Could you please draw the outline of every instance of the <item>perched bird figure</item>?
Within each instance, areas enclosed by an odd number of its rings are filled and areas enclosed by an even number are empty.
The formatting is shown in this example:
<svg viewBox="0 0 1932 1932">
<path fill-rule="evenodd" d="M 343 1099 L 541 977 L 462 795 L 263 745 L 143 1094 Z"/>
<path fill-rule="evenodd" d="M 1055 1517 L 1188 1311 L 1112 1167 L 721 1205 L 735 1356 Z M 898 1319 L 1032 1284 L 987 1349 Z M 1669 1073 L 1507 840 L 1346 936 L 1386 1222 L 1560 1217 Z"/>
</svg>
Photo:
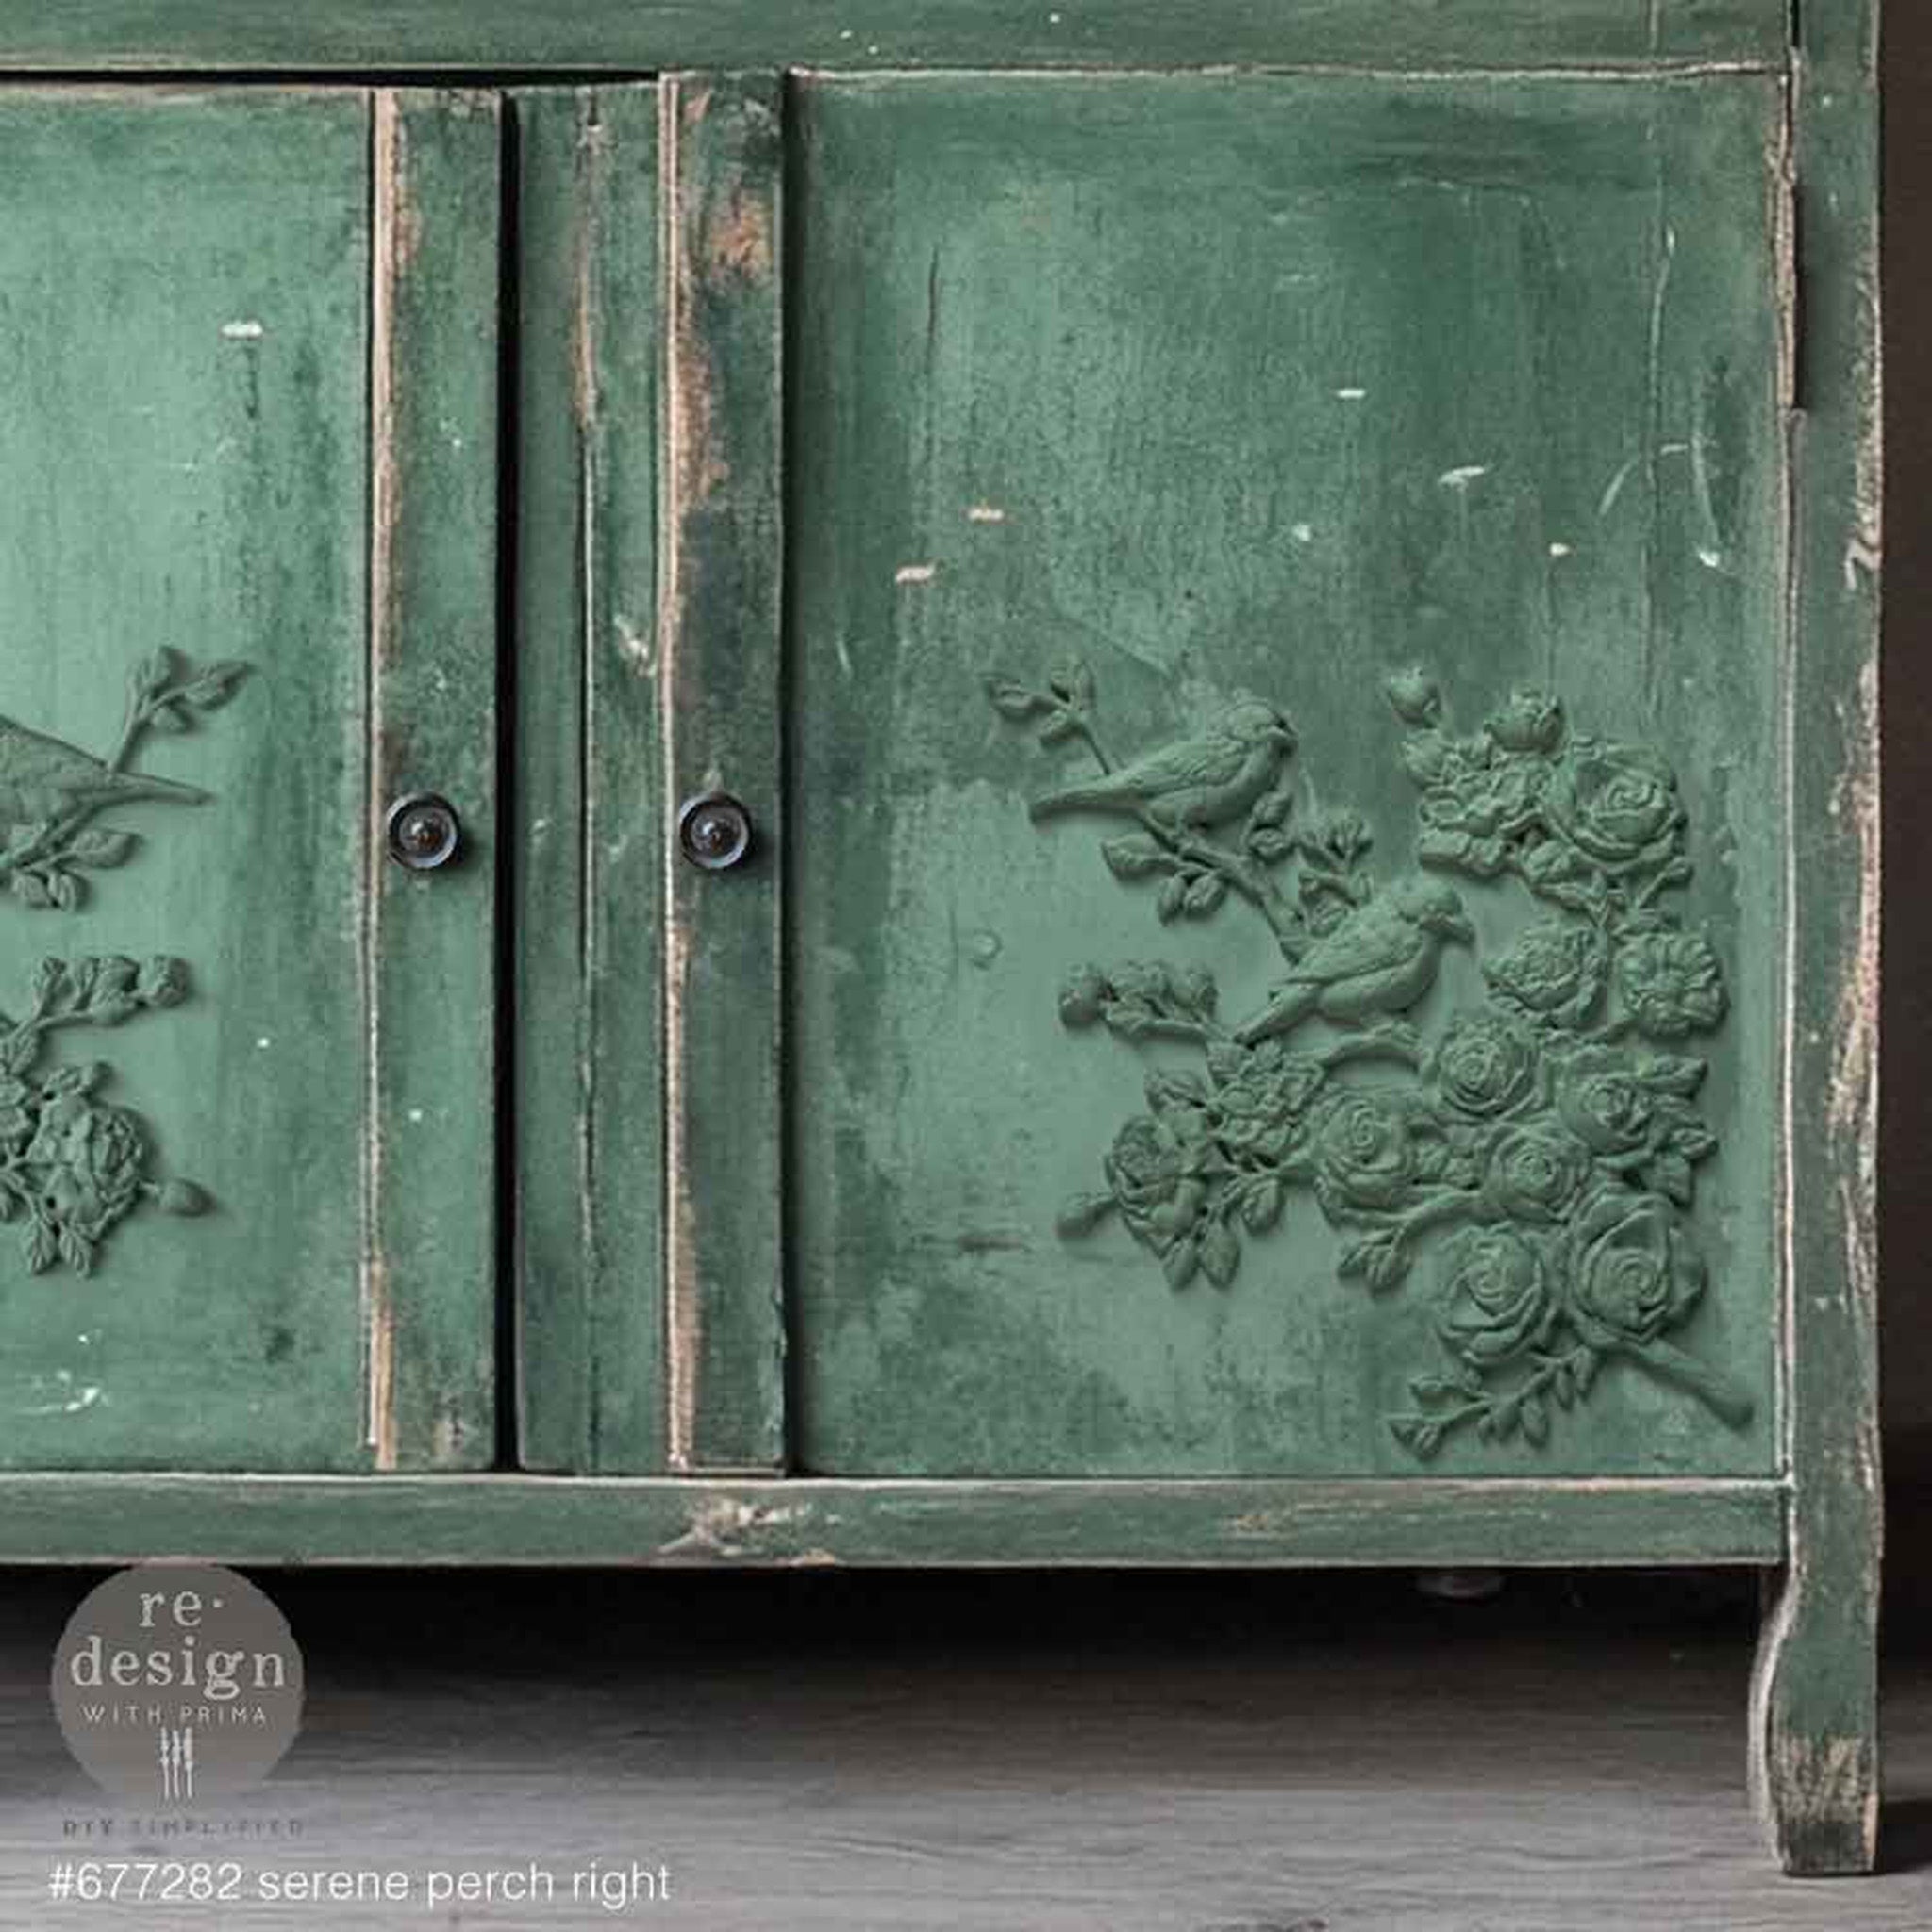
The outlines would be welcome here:
<svg viewBox="0 0 1932 1932">
<path fill-rule="evenodd" d="M 1235 1037 L 1245 1046 L 1289 1031 L 1313 1013 L 1335 1024 L 1349 1024 L 1403 1012 L 1424 995 L 1435 981 L 1442 944 L 1450 939 L 1470 942 L 1474 935 L 1456 891 L 1444 883 L 1413 874 L 1357 908 L 1304 954 L 1260 1014 L 1238 1029 Z"/>
<path fill-rule="evenodd" d="M 206 803 L 210 795 L 195 788 L 158 777 L 118 772 L 76 748 L 0 716 L 0 825 L 34 825 L 51 823 L 116 804 L 153 800 L 185 803 Z"/>
<path fill-rule="evenodd" d="M 1057 813 L 1080 810 L 1137 815 L 1144 810 L 1175 824 L 1203 827 L 1224 823 L 1246 811 L 1275 782 L 1297 737 L 1278 708 L 1256 697 L 1242 697 L 1229 704 L 1198 737 L 1159 747 L 1095 779 L 1066 786 L 1033 802 L 1028 809 L 1036 821 Z"/>
</svg>

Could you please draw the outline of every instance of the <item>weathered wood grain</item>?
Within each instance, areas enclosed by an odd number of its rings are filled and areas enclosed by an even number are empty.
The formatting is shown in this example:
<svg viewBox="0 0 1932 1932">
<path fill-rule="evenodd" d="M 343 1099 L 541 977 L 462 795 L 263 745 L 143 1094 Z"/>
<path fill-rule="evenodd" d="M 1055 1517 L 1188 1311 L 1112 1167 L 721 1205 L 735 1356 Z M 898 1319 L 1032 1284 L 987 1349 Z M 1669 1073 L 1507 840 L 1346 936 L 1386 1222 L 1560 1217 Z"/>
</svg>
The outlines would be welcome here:
<svg viewBox="0 0 1932 1932">
<path fill-rule="evenodd" d="M 84 1475 L 30 1474 L 9 1484 L 0 1528 L 0 1561 L 92 1562 L 168 1553 L 232 1562 L 716 1564 L 1016 1567 L 1032 1565 L 1308 1566 L 1507 1564 L 1766 1564 L 1783 1552 L 1785 1491 L 1774 1482 L 1256 1481 L 1122 1483 L 1068 1481 L 608 1480 L 508 1475 L 310 1479 L 147 1476 L 138 1486 Z"/>
<path fill-rule="evenodd" d="M 1877 281 L 1877 8 L 1859 0 L 1806 8 L 1794 105 L 1804 329 L 1794 443 L 1794 649 L 1790 670 L 1791 982 L 1785 1075 L 1786 1427 L 1793 1490 L 1790 1560 L 1771 1582 L 1753 1695 L 1751 1758 L 1754 1792 L 1774 1850 L 1789 1871 L 1811 1875 L 1869 1871 L 1876 1852 L 1879 1784 L 1875 1657 L 1883 1513 L 1879 1465 L 1875 1215 L 1879 984 L 1878 578 L 1880 557 L 1880 346 Z"/>
<path fill-rule="evenodd" d="M 786 855 L 779 712 L 783 579 L 781 336 L 781 92 L 776 76 L 672 75 L 659 85 L 666 360 L 658 645 L 669 822 L 686 800 L 719 790 L 741 800 L 756 828 L 748 857 L 726 873 L 698 871 L 665 840 L 665 1117 L 668 1455 L 675 1469 L 775 1468 L 784 1458 L 783 1187 L 779 1088 L 781 875 Z"/>
<path fill-rule="evenodd" d="M 81 70 L 160 68 L 608 68 L 972 65 L 1007 67 L 1320 63 L 1500 65 L 1772 60 L 1783 56 L 1785 0 L 1492 0 L 1479 8 L 1433 6 L 1419 0 L 1297 0 L 1294 6 L 1208 0 L 1179 8 L 1158 0 L 1120 0 L 1103 8 L 1056 8 L 1031 0 L 863 0 L 834 8 L 805 0 L 582 0 L 541 9 L 505 0 L 366 0 L 297 9 L 247 0 L 156 8 L 150 0 L 80 0 L 53 17 L 36 0 L 0 4 L 0 66 Z"/>
<path fill-rule="evenodd" d="M 656 609 L 657 382 L 659 365 L 656 91 L 649 86 L 517 91 L 519 402 L 516 478 L 519 541 L 517 691 L 520 841 L 516 903 L 519 1260 L 516 1280 L 522 1457 L 526 1467 L 595 1473 L 661 1469 L 664 1460 L 662 1158 L 664 789 Z"/>
<path fill-rule="evenodd" d="M 370 790 L 366 841 L 370 1120 L 366 1177 L 369 1249 L 363 1283 L 369 1337 L 369 1444 L 376 1469 L 487 1467 L 494 1459 L 495 1239 L 497 386 L 499 108 L 491 94 L 382 91 L 374 97 L 374 291 L 372 304 Z M 391 801 L 417 791 L 442 793 L 458 810 L 465 834 L 460 860 L 436 873 L 408 873 L 387 857 L 384 818 Z"/>
</svg>

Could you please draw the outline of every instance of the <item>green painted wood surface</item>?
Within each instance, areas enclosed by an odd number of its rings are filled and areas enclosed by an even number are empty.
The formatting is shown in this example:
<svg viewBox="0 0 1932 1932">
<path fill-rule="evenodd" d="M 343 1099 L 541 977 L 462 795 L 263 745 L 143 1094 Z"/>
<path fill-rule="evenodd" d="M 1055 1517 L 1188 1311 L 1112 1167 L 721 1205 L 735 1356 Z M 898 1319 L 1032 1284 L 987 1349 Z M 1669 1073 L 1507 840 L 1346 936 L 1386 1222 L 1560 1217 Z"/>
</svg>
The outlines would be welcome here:
<svg viewBox="0 0 1932 1932">
<path fill-rule="evenodd" d="M 608 1480 L 519 1475 L 233 1479 L 159 1474 L 136 1483 L 83 1476 L 28 1476 L 10 1482 L 0 1524 L 0 1560 L 101 1562 L 161 1554 L 240 1563 L 415 1563 L 1028 1567 L 1041 1565 L 1278 1567 L 1489 1564 L 1766 1564 L 1783 1551 L 1785 1491 L 1774 1482 L 1676 1483 L 1357 1482 L 916 1482 Z"/>
<path fill-rule="evenodd" d="M 496 1456 L 494 1398 L 497 1291 L 495 1138 L 497 416 L 500 129 L 494 95 L 387 91 L 374 96 L 375 342 L 372 362 L 372 600 L 369 710 L 373 769 L 365 826 L 371 1113 L 367 1173 L 370 1249 L 363 1286 L 369 1329 L 370 1446 L 376 1468 L 488 1468 Z M 425 790 L 446 796 L 461 817 L 466 846 L 457 865 L 432 874 L 409 873 L 387 858 L 383 819 L 391 801 Z"/>
<path fill-rule="evenodd" d="M 656 89 L 615 87 L 519 90 L 513 98 L 518 157 L 516 302 L 520 328 L 516 519 L 519 535 L 516 753 L 521 839 L 514 916 L 519 967 L 516 1106 L 519 1262 L 516 1277 L 521 1458 L 525 1467 L 602 1473 L 664 1466 L 662 1147 L 664 796 L 656 639 L 656 391 L 659 361 Z"/>
<path fill-rule="evenodd" d="M 1782 1182 L 1789 1267 L 1785 1432 L 1794 1489 L 1790 1564 L 1770 1580 L 1753 1699 L 1750 1769 L 1772 1846 L 1789 1870 L 1807 1875 L 1871 1871 L 1877 1853 L 1880 1791 L 1876 1654 L 1883 1513 L 1878 1429 L 1876 1190 L 1879 961 L 1878 579 L 1881 542 L 1877 8 L 1859 0 L 1805 9 L 1795 116 L 1805 327 L 1794 444 L 1796 649 L 1791 667 L 1793 993 L 1789 1024 L 1790 1103 Z"/>
<path fill-rule="evenodd" d="M 691 1472 L 776 1467 L 785 1456 L 782 1123 L 778 1107 L 780 878 L 790 836 L 780 821 L 780 655 L 782 631 L 780 90 L 775 75 L 672 75 L 660 83 L 666 365 L 658 644 L 669 807 L 722 791 L 742 801 L 756 828 L 748 856 L 727 872 L 705 873 L 666 846 L 665 1003 L 667 1447 L 672 1467 Z"/>
<path fill-rule="evenodd" d="M 71 913 L 0 904 L 12 981 L 41 954 L 183 957 L 190 996 L 113 1034 L 107 1100 L 133 1110 L 161 1161 L 207 1187 L 214 1211 L 192 1221 L 142 1214 L 109 1234 L 91 1279 L 34 1275 L 0 1242 L 0 1351 L 8 1362 L 0 1456 L 8 1465 L 324 1469 L 486 1466 L 494 1454 L 493 899 L 496 124 L 488 100 L 410 93 L 130 94 L 62 91 L 5 97 L 0 140 L 23 197 L 0 223 L 8 472 L 27 478 L 0 521 L 0 602 L 13 643 L 0 671 L 0 706 L 70 742 L 108 750 L 131 664 L 158 648 L 255 667 L 223 708 L 173 708 L 197 729 L 142 741 L 141 765 L 207 788 L 210 806 L 138 805 L 110 814 L 142 841 Z M 470 828 L 469 862 L 438 878 L 405 878 L 383 855 L 381 813 L 390 796 L 421 784 L 449 792 Z"/>
<path fill-rule="evenodd" d="M 1040 0 L 859 0 L 835 8 L 811 0 L 582 0 L 541 9 L 505 0 L 369 0 L 296 9 L 258 0 L 75 0 L 54 14 L 34 0 L 0 4 L 0 66 L 67 69 L 466 68 L 655 68 L 785 65 L 1060 67 L 1316 63 L 1513 66 L 1545 63 L 1782 59 L 1786 48 L 1787 0 L 1489 0 L 1481 7 L 1434 5 L 1428 0 L 1200 0 L 1182 8 L 1158 0 L 1117 0 L 1105 7 L 1040 5 Z"/>
<path fill-rule="evenodd" d="M 801 78 L 792 112 L 787 1010 L 797 1453 L 815 1474 L 1400 1474 L 1420 1467 L 1388 1424 L 1441 1359 L 1430 1267 L 1382 1295 L 1336 1275 L 1343 1245 L 1303 1191 L 1222 1289 L 1199 1275 L 1180 1293 L 1115 1222 L 1078 1241 L 1055 1237 L 1060 1203 L 1104 1186 L 1102 1160 L 1152 1070 L 1199 1067 L 1199 1048 L 1064 1027 L 1055 1001 L 1079 963 L 1157 959 L 1216 973 L 1229 1015 L 1252 1011 L 1280 967 L 1267 924 L 1243 905 L 1164 927 L 1098 852 L 1121 822 L 1075 813 L 1031 824 L 1026 800 L 1091 768 L 1078 743 L 1044 751 L 985 703 L 990 669 L 1043 678 L 1071 653 L 1097 676 L 1103 735 L 1120 757 L 1179 740 L 1245 690 L 1293 718 L 1301 819 L 1336 803 L 1366 811 L 1384 879 L 1413 864 L 1416 805 L 1383 673 L 1426 663 L 1464 731 L 1524 684 L 1560 693 L 1574 731 L 1651 747 L 1680 774 L 1691 867 L 1685 914 L 1713 935 L 1730 998 L 1699 1101 L 1719 1148 L 1698 1170 L 1693 1225 L 1710 1284 L 1681 1341 L 1752 1397 L 1739 1424 L 1622 1359 L 1539 1440 L 1452 1437 L 1430 1468 L 1461 1475 L 1760 1474 L 1774 1471 L 1785 823 L 1784 106 L 1769 80 L 1374 79 L 1334 77 Z M 1521 889 L 1457 878 L 1484 958 L 1495 959 L 1535 908 Z M 1485 994 L 1472 948 L 1451 945 L 1416 1017 L 1428 1038 Z"/>
<path fill-rule="evenodd" d="M 10 1228 L 0 1228 L 0 1459 L 8 1465 L 352 1468 L 367 1461 L 361 1308 L 369 1076 L 362 943 L 367 811 L 370 100 L 361 92 L 144 95 L 56 92 L 0 97 L 0 167 L 13 190 L 0 225 L 0 446 L 11 486 L 0 509 L 0 712 L 104 757 L 111 747 L 130 669 L 158 647 L 256 667 L 230 704 L 184 735 L 143 741 L 142 768 L 207 789 L 209 806 L 140 805 L 106 816 L 142 842 L 69 914 L 0 900 L 0 1008 L 17 1019 L 41 956 L 175 954 L 188 961 L 190 996 L 178 1007 L 61 1046 L 60 1061 L 99 1054 L 116 1072 L 103 1097 L 139 1116 L 159 1166 L 206 1186 L 214 1210 L 193 1221 L 141 1212 L 108 1236 L 92 1278 L 28 1274 Z M 471 1147 L 487 1140 L 487 1090 L 457 1130 Z"/>
</svg>

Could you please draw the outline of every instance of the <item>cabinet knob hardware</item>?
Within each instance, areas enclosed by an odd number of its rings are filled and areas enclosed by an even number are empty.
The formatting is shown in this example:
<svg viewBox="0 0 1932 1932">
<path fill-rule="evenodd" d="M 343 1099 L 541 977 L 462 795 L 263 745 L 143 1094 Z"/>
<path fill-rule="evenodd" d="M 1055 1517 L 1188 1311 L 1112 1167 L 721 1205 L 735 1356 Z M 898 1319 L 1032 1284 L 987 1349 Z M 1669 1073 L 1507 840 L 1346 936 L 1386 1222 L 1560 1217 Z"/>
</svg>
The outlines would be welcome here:
<svg viewBox="0 0 1932 1932">
<path fill-rule="evenodd" d="M 423 792 L 404 796 L 390 807 L 386 819 L 387 841 L 391 857 L 408 870 L 423 872 L 447 867 L 460 855 L 463 828 L 455 808 L 438 794 Z"/>
<path fill-rule="evenodd" d="M 692 864 L 707 871 L 722 871 L 741 863 L 749 852 L 754 836 L 750 813 L 739 800 L 724 792 L 710 792 L 690 799 L 680 809 L 677 824 L 678 842 L 684 857 Z"/>
</svg>

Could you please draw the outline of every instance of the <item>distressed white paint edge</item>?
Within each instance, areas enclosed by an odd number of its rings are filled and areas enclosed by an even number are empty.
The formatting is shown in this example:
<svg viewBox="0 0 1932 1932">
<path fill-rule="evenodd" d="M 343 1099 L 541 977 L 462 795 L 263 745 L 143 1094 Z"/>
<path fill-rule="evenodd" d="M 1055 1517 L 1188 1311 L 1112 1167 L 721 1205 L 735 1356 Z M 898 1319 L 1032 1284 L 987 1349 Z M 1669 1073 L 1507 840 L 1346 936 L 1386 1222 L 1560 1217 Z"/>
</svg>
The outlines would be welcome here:
<svg viewBox="0 0 1932 1932">
<path fill-rule="evenodd" d="M 393 634 L 393 555 L 397 492 L 395 428 L 394 309 L 400 263 L 401 124 L 394 91 L 378 89 L 371 97 L 371 203 L 369 341 L 369 408 L 371 462 L 365 757 L 367 816 L 363 852 L 362 989 L 366 1037 L 362 1257 L 359 1294 L 364 1353 L 365 1443 L 378 1471 L 395 1465 L 394 1315 L 382 1243 L 381 999 L 384 780 L 380 749 L 383 740 L 384 665 Z"/>
<path fill-rule="evenodd" d="M 658 82 L 658 164 L 663 360 L 662 392 L 663 441 L 658 507 L 658 709 L 664 779 L 664 825 L 675 828 L 679 808 L 675 703 L 681 655 L 682 548 L 679 512 L 684 490 L 685 406 L 681 377 L 688 266 L 678 217 L 682 178 L 680 129 L 685 78 L 667 73 Z M 676 903 L 676 839 L 666 836 L 663 843 L 663 1191 L 664 1415 L 667 1467 L 681 1473 L 693 1468 L 699 1312 L 689 1263 L 693 1232 L 691 1197 L 680 1179 L 688 1171 L 681 1012 L 690 962 L 690 932 L 671 914 Z"/>
</svg>

